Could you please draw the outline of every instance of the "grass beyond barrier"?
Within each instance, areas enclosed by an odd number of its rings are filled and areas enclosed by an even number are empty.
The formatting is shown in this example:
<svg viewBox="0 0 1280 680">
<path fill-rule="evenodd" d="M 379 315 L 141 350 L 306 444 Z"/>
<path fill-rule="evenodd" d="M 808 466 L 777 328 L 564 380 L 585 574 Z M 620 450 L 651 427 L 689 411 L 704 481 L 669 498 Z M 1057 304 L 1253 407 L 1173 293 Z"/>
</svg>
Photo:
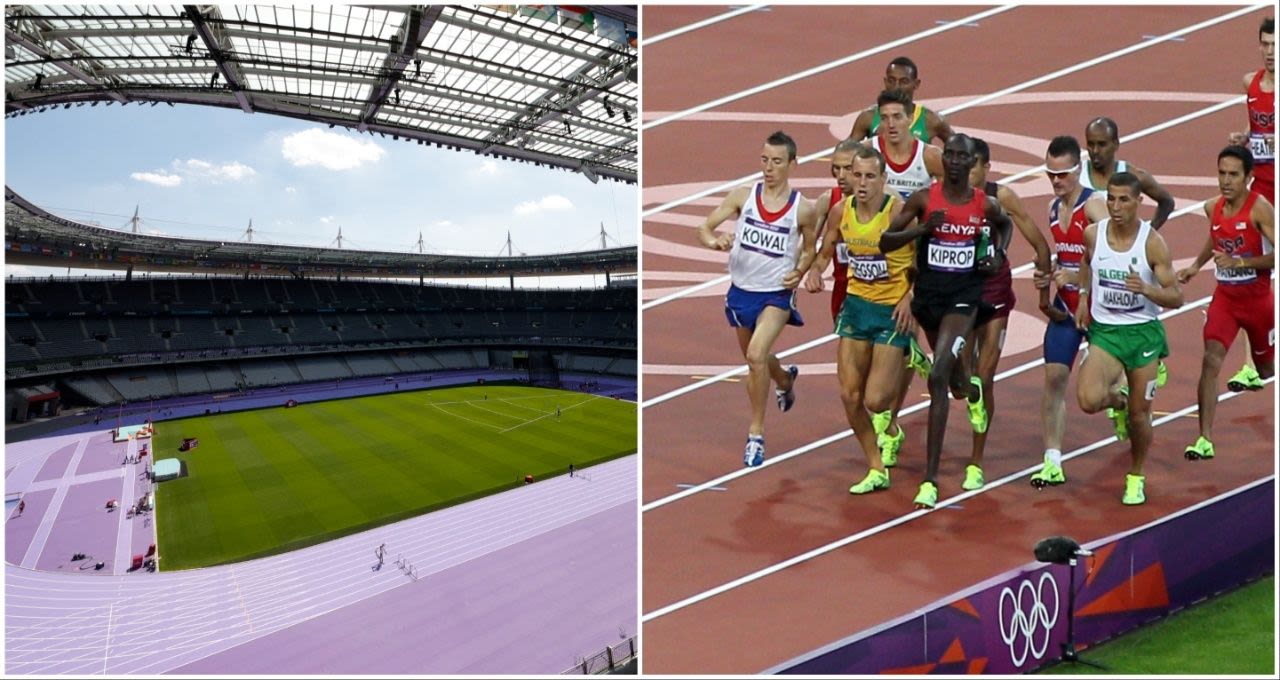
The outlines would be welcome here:
<svg viewBox="0 0 1280 680">
<path fill-rule="evenodd" d="M 1274 575 L 1222 596 L 1176 613 L 1166 619 L 1125 634 L 1107 643 L 1081 651 L 1081 657 L 1105 665 L 1108 670 L 1099 670 L 1085 665 L 1059 664 L 1043 670 L 1043 674 L 1188 675 L 1192 677 L 1221 674 L 1275 676 L 1275 582 Z"/>
<path fill-rule="evenodd" d="M 527 473 L 538 479 L 565 473 L 570 462 L 579 468 L 636 452 L 636 404 L 584 393 L 505 385 L 486 385 L 413 391 L 159 422 L 153 445 L 156 458 L 179 457 L 186 460 L 189 476 L 157 485 L 159 551 L 164 571 L 223 564 L 297 549 L 518 486 Z M 190 452 L 177 452 L 183 437 L 198 437 L 200 446 Z"/>
</svg>

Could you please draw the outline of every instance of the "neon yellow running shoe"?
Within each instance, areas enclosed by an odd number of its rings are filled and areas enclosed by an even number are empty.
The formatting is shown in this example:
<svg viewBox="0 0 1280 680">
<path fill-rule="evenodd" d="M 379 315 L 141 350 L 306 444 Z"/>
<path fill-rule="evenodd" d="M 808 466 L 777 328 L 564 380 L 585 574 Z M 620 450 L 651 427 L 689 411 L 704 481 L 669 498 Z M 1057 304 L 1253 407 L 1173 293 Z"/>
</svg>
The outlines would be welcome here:
<svg viewBox="0 0 1280 680">
<path fill-rule="evenodd" d="M 922 379 L 927 380 L 932 368 L 932 362 L 926 353 L 913 336 L 909 339 L 908 366 Z"/>
<path fill-rule="evenodd" d="M 936 485 L 928 481 L 924 481 L 920 486 L 919 491 L 914 500 L 915 508 L 934 508 L 937 502 L 938 492 Z"/>
<path fill-rule="evenodd" d="M 1156 379 L 1156 387 L 1160 388 L 1164 387 L 1168 379 L 1168 370 L 1166 364 L 1162 359 L 1158 363 Z"/>
<path fill-rule="evenodd" d="M 966 468 L 966 475 L 965 480 L 962 484 L 962 488 L 967 491 L 979 489 L 984 486 L 985 481 L 982 469 L 979 466 L 970 464 Z"/>
<path fill-rule="evenodd" d="M 1145 503 L 1144 483 L 1145 479 L 1144 476 L 1129 474 L 1126 477 L 1126 486 L 1124 494 L 1122 498 L 1122 503 L 1126 505 L 1139 505 Z"/>
<path fill-rule="evenodd" d="M 971 376 L 970 381 L 978 390 L 979 397 L 976 403 L 970 400 L 966 399 L 969 413 L 969 419 L 974 432 L 979 434 L 986 433 L 989 425 L 989 416 L 985 404 L 981 379 L 977 376 Z"/>
<path fill-rule="evenodd" d="M 1030 478 L 1030 482 L 1032 486 L 1038 489 L 1042 489 L 1048 486 L 1055 486 L 1065 483 L 1065 475 L 1061 466 L 1046 459 L 1041 470 L 1033 474 Z"/>
<path fill-rule="evenodd" d="M 893 414 L 892 410 L 886 410 L 881 412 L 872 413 L 871 418 L 874 432 L 879 436 L 885 433 L 892 419 Z"/>
<path fill-rule="evenodd" d="M 1129 390 L 1127 386 L 1123 386 L 1118 392 L 1126 399 L 1125 407 L 1121 409 L 1108 408 L 1107 415 L 1113 422 L 1116 437 L 1120 441 L 1128 440 L 1128 412 L 1127 399 L 1129 395 Z"/>
<path fill-rule="evenodd" d="M 1244 365 L 1228 382 L 1228 388 L 1233 392 L 1240 392 L 1246 390 L 1253 391 L 1260 390 L 1264 386 L 1262 380 L 1255 367 L 1251 365 Z"/>
<path fill-rule="evenodd" d="M 905 432 L 899 425 L 898 434 L 894 435 L 883 434 L 878 437 L 878 445 L 880 449 L 882 463 L 888 468 L 896 466 L 898 459 L 898 455 L 905 440 Z"/>
<path fill-rule="evenodd" d="M 1186 460 L 1201 460 L 1212 459 L 1215 455 L 1214 447 L 1211 441 L 1201 435 L 1193 444 L 1187 447 L 1184 453 Z"/>
<path fill-rule="evenodd" d="M 872 468 L 863 479 L 849 488 L 849 494 L 860 495 L 869 493 L 879 489 L 886 489 L 890 488 L 890 480 L 887 472 L 882 472 Z"/>
</svg>

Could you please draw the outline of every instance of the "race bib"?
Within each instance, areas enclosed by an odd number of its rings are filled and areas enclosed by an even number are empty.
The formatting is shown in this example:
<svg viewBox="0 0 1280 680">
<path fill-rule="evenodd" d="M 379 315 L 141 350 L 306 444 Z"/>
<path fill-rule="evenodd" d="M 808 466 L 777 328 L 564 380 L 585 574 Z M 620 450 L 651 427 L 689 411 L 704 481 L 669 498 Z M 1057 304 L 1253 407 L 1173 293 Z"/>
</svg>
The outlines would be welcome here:
<svg viewBox="0 0 1280 680">
<path fill-rule="evenodd" d="M 1249 283 L 1257 279 L 1257 273 L 1256 269 L 1248 267 L 1218 267 L 1215 271 L 1216 280 L 1223 284 L 1236 285 L 1245 283 Z"/>
<path fill-rule="evenodd" d="M 743 248 L 755 252 L 771 257 L 783 257 L 786 253 L 790 229 L 784 226 L 780 227 L 748 218 L 743 224 L 741 232 L 737 239 Z"/>
<path fill-rule="evenodd" d="M 1060 266 L 1063 270 L 1073 273 L 1078 281 L 1079 277 L 1079 263 L 1061 263 Z M 1073 291 L 1079 290 L 1078 284 L 1069 283 L 1061 287 L 1062 290 Z"/>
<path fill-rule="evenodd" d="M 968 272 L 974 270 L 975 254 L 975 249 L 973 240 L 964 241 L 931 241 L 928 246 L 927 255 L 927 262 L 930 268 L 937 271 L 960 272 Z"/>
<path fill-rule="evenodd" d="M 870 282 L 885 280 L 889 279 L 888 264 L 883 255 L 858 255 L 852 257 L 849 265 L 851 275 L 859 281 Z"/>
<path fill-rule="evenodd" d="M 836 244 L 835 258 L 838 263 L 846 265 L 850 262 L 847 245 L 845 242 L 841 241 Z"/>
<path fill-rule="evenodd" d="M 1117 281 L 1106 279 L 1100 279 L 1098 302 L 1106 309 L 1113 312 L 1121 313 L 1141 311 L 1144 307 L 1143 295 L 1125 289 L 1123 280 Z"/>
<path fill-rule="evenodd" d="M 1267 136 L 1260 133 L 1251 133 L 1249 137 L 1249 147 L 1255 161 L 1260 162 L 1274 162 L 1274 149 L 1272 145 L 1268 143 Z"/>
</svg>

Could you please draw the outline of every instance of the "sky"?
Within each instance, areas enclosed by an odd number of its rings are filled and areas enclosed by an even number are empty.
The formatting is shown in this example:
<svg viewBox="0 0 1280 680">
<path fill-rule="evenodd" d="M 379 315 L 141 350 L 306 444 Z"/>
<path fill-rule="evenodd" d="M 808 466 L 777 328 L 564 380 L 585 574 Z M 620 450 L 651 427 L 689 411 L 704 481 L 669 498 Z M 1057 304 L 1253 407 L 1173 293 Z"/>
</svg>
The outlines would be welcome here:
<svg viewBox="0 0 1280 680">
<path fill-rule="evenodd" d="M 127 230 L 136 206 L 144 233 L 241 241 L 252 219 L 254 241 L 333 247 L 341 226 L 344 248 L 416 252 L 420 233 L 427 252 L 495 256 L 506 246 L 508 229 L 516 255 L 599 249 L 602 223 L 611 247 L 637 245 L 637 187 L 605 180 L 593 185 L 583 175 L 406 142 L 277 116 L 191 105 L 97 105 L 55 110 L 4 120 L 4 183 L 22 196 L 62 217 Z M 6 266 L 7 274 L 39 273 L 28 267 Z"/>
</svg>

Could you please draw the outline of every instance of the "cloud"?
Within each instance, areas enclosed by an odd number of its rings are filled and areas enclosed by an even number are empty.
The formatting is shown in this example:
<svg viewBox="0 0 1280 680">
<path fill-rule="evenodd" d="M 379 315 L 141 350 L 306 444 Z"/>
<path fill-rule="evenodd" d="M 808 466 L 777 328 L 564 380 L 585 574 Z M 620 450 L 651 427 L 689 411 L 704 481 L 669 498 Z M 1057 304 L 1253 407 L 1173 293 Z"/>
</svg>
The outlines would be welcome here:
<svg viewBox="0 0 1280 680">
<path fill-rule="evenodd" d="M 441 220 L 436 222 L 435 222 L 433 226 L 440 227 L 450 227 L 453 223 L 449 220 Z"/>
<path fill-rule="evenodd" d="M 171 188 L 181 185 L 183 180 L 181 176 L 175 174 L 171 174 L 162 169 L 155 172 L 135 172 L 130 175 L 132 179 L 167 188 Z"/>
<path fill-rule="evenodd" d="M 474 174 L 475 174 L 481 177 L 497 177 L 500 173 L 500 169 L 498 163 L 492 159 L 487 159 L 481 162 L 479 167 L 474 170 Z"/>
<path fill-rule="evenodd" d="M 295 187 L 291 186 L 286 186 L 284 190 L 285 193 L 292 194 L 296 194 L 297 191 Z"/>
<path fill-rule="evenodd" d="M 343 134 L 338 134 L 318 129 L 309 129 L 284 137 L 281 150 L 284 158 L 296 167 L 304 167 L 317 165 L 330 170 L 351 170 L 364 164 L 378 162 L 386 152 L 374 142 L 356 139 Z"/>
<path fill-rule="evenodd" d="M 551 194 L 537 201 L 529 201 L 523 202 L 517 205 L 514 210 L 516 215 L 525 216 L 533 215 L 542 212 L 561 212 L 572 210 L 574 206 L 570 200 L 558 194 Z"/>
<path fill-rule="evenodd" d="M 189 159 L 185 161 L 175 160 L 172 164 L 176 172 L 191 179 L 202 179 L 217 183 L 239 181 L 257 174 L 254 169 L 237 161 L 218 165 L 199 159 Z"/>
<path fill-rule="evenodd" d="M 319 219 L 320 222 L 327 225 L 333 223 L 335 219 L 334 216 L 324 216 Z"/>
</svg>

